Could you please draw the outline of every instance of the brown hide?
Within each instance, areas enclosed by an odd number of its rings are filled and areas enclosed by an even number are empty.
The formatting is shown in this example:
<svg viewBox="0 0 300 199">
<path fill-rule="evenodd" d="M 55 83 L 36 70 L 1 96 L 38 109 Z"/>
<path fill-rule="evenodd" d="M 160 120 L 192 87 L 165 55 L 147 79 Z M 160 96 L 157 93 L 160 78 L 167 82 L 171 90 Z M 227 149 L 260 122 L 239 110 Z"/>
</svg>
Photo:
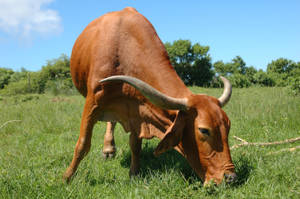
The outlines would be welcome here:
<svg viewBox="0 0 300 199">
<path fill-rule="evenodd" d="M 100 83 L 96 81 L 114 75 L 126 75 L 135 77 L 146 82 L 167 95 L 174 97 L 183 97 L 191 93 L 180 79 L 171 65 L 166 51 L 163 44 L 158 37 L 153 27 L 145 17 L 140 14 L 133 8 L 126 8 L 122 11 L 109 13 L 95 20 L 87 26 L 78 38 L 73 48 L 71 59 L 71 72 L 73 79 L 75 85 L 81 93 L 86 97 L 88 90 L 96 92 L 100 89 Z"/>
<path fill-rule="evenodd" d="M 229 120 L 221 108 L 218 99 L 204 95 L 198 95 L 192 94 L 179 77 L 172 66 L 163 44 L 159 38 L 150 22 L 133 8 L 126 8 L 121 11 L 106 14 L 90 23 L 79 36 L 74 45 L 71 58 L 71 73 L 74 84 L 81 94 L 87 98 L 83 111 L 79 138 L 76 145 L 72 161 L 63 178 L 69 181 L 82 159 L 88 152 L 90 148 L 93 126 L 97 120 L 121 122 L 125 131 L 130 132 L 131 161 L 130 174 L 133 175 L 137 173 L 139 168 L 139 155 L 141 148 L 141 139 L 156 137 L 162 140 L 155 151 L 156 156 L 174 147 L 186 158 L 191 166 L 205 182 L 212 179 L 217 183 L 221 182 L 224 174 L 235 172 L 231 160 L 227 138 L 230 126 Z M 169 110 L 152 103 L 151 99 L 144 97 L 139 90 L 121 81 L 108 81 L 102 84 L 98 81 L 116 75 L 123 75 L 137 78 L 164 94 L 174 98 L 183 98 L 187 100 L 187 111 Z M 198 127 L 209 129 L 211 137 L 202 135 Z"/>
</svg>

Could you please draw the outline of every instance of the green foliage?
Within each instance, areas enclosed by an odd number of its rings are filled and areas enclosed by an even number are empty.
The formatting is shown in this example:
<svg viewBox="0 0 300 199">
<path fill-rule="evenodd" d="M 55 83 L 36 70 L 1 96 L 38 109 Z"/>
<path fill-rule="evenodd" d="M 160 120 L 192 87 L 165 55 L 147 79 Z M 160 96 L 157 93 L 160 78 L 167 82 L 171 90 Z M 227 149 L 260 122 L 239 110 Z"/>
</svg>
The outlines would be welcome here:
<svg viewBox="0 0 300 199">
<path fill-rule="evenodd" d="M 192 45 L 191 41 L 187 40 L 177 40 L 172 43 L 166 42 L 165 46 L 170 58 L 171 62 L 175 69 L 177 73 L 181 78 L 185 84 L 190 85 L 196 85 L 200 86 L 209 85 L 210 80 L 211 81 L 214 74 L 212 70 L 212 67 L 210 55 L 208 54 L 209 48 L 208 46 L 202 46 L 198 43 Z"/>
<path fill-rule="evenodd" d="M 225 63 L 222 61 L 218 61 L 214 63 L 214 68 L 217 74 L 224 76 L 230 76 L 234 74 L 240 74 L 245 75 L 248 70 L 249 73 L 253 73 L 255 69 L 252 67 L 251 69 L 247 69 L 246 64 L 243 59 L 239 56 L 234 57 L 231 62 Z"/>
<path fill-rule="evenodd" d="M 5 95 L 13 95 L 20 94 L 31 93 L 31 89 L 30 85 L 29 85 L 27 80 L 23 79 L 22 80 L 15 82 L 13 82 L 5 86 L 4 89 L 0 90 L 0 94 Z"/>
<path fill-rule="evenodd" d="M 240 74 L 245 75 L 246 71 L 246 64 L 243 59 L 239 56 L 236 56 L 236 57 L 232 59 L 231 67 L 233 71 L 234 74 Z"/>
<path fill-rule="evenodd" d="M 11 69 L 1 68 L 0 69 L 0 89 L 3 89 L 5 85 L 7 85 L 9 82 L 9 80 L 14 73 Z"/>
<path fill-rule="evenodd" d="M 300 76 L 292 78 L 290 80 L 290 87 L 289 85 L 292 94 L 295 95 L 300 95 Z"/>
<path fill-rule="evenodd" d="M 220 184 L 220 186 L 206 188 L 189 166 L 186 160 L 174 150 L 165 153 L 158 157 L 153 157 L 153 152 L 158 143 L 158 139 L 144 140 L 141 155 L 141 174 L 131 180 L 128 175 L 130 162 L 129 136 L 118 124 L 115 130 L 115 137 L 117 149 L 115 159 L 104 161 L 101 154 L 105 129 L 105 123 L 99 121 L 94 127 L 91 150 L 82 161 L 74 178 L 69 185 L 62 183 L 62 175 L 72 159 L 74 147 L 78 138 L 80 126 L 81 112 L 84 105 L 84 98 L 78 95 L 73 96 L 31 95 L 3 96 L 0 102 L 1 111 L 0 126 L 8 121 L 15 120 L 21 121 L 8 123 L 0 129 L 1 138 L 0 143 L 0 198 L 142 198 L 146 199 L 155 198 L 173 199 L 180 198 L 230 198 L 234 199 L 247 198 L 299 198 L 300 188 L 300 150 L 278 152 L 282 149 L 296 147 L 300 143 L 294 143 L 263 147 L 247 146 L 230 151 L 235 165 L 238 178 L 238 183 L 231 185 Z M 231 130 L 228 138 L 230 146 L 241 143 L 233 138 L 234 135 L 251 142 L 270 142 L 299 137 L 300 121 L 300 101 L 298 96 L 288 95 L 286 88 L 260 88 L 234 89 L 231 100 L 224 108 L 231 121 Z M 223 88 L 219 89 L 192 87 L 191 90 L 196 93 L 205 93 L 217 97 L 221 95 Z"/>
<path fill-rule="evenodd" d="M 23 79 L 27 79 L 28 77 L 29 70 L 28 72 L 25 68 L 21 68 L 21 69 L 20 73 L 19 71 L 15 72 L 10 76 L 9 83 L 11 82 L 15 82 L 19 81 Z"/>
<path fill-rule="evenodd" d="M 51 80 L 62 79 L 69 78 L 71 77 L 70 72 L 70 61 L 68 57 L 66 55 L 62 54 L 59 58 L 47 61 L 47 65 L 42 67 L 41 75 L 44 79 Z"/>
<path fill-rule="evenodd" d="M 257 72 L 255 68 L 253 66 L 249 67 L 247 67 L 245 61 L 239 56 L 234 57 L 231 62 L 225 63 L 222 61 L 218 61 L 213 64 L 216 73 L 223 76 L 228 77 L 234 87 L 242 88 L 244 87 L 248 87 L 254 84 L 254 76 Z M 215 82 L 214 81 L 212 85 L 219 85 L 219 83 Z"/>
<path fill-rule="evenodd" d="M 297 77 L 299 75 L 297 71 L 299 70 L 300 66 L 299 62 L 298 64 L 290 60 L 284 58 L 280 58 L 276 60 L 273 60 L 267 67 L 267 72 L 270 77 L 275 81 L 275 86 L 284 87 L 284 86 L 288 86 L 291 82 L 290 80 Z M 293 81 L 294 83 L 296 82 L 294 81 Z"/>
<path fill-rule="evenodd" d="M 258 72 L 253 75 L 253 82 L 258 85 L 263 86 L 274 86 L 275 84 L 275 82 L 273 78 L 267 73 L 261 70 L 258 71 Z"/>
<path fill-rule="evenodd" d="M 5 89 L 0 90 L 1 95 L 10 95 L 30 93 L 43 93 L 44 89 L 43 83 L 47 81 L 40 76 L 40 72 L 29 72 L 25 71 L 27 72 L 15 72 L 11 79 L 10 78 L 10 83 L 3 88 Z"/>
<path fill-rule="evenodd" d="M 279 74 L 288 73 L 294 69 L 295 67 L 296 69 L 296 64 L 291 60 L 289 60 L 284 58 L 280 58 L 276 60 L 274 60 L 269 64 L 268 64 L 267 68 L 267 72 L 270 73 L 277 73 Z"/>
<path fill-rule="evenodd" d="M 247 78 L 248 77 L 239 73 L 234 73 L 233 75 L 229 76 L 229 80 L 231 83 L 233 87 L 240 88 L 246 88 L 250 86 L 251 84 L 250 80 Z"/>
<path fill-rule="evenodd" d="M 217 61 L 213 65 L 209 53 L 209 46 L 202 46 L 198 43 L 193 44 L 188 40 L 177 40 L 172 43 L 166 42 L 165 46 L 170 58 L 172 64 L 177 73 L 186 85 L 191 85 L 217 87 L 222 87 L 222 81 L 217 77 L 220 75 L 227 77 L 231 82 L 234 87 L 241 88 L 247 87 L 255 85 L 262 86 L 266 86 L 289 87 L 292 93 L 296 95 L 299 94 L 299 88 L 300 64 L 284 58 L 280 58 L 269 63 L 266 72 L 261 70 L 257 71 L 253 66 L 247 66 L 245 61 L 239 56 L 234 57 L 230 62 L 225 63 L 222 61 Z M 55 95 L 62 94 L 73 94 L 77 93 L 71 79 L 70 68 L 70 58 L 63 54 L 60 57 L 47 61 L 47 63 L 40 71 L 34 72 L 30 72 L 23 68 L 19 71 L 15 72 L 10 69 L 0 68 L 0 95 L 14 95 L 20 93 L 43 93 L 47 92 Z"/>
<path fill-rule="evenodd" d="M 43 93 L 46 91 L 50 92 L 54 94 L 71 94 L 76 93 L 75 89 L 72 82 L 70 72 L 70 63 L 69 59 L 66 55 L 62 54 L 59 58 L 48 61 L 46 66 L 43 66 L 41 71 L 35 72 L 30 72 L 24 69 L 21 69 L 21 72 L 14 72 L 10 70 L 0 68 L 0 86 L 3 85 L 3 88 L 0 93 L 4 95 L 14 95 L 20 93 Z M 1 74 L 5 72 L 6 76 Z"/>
<path fill-rule="evenodd" d="M 222 61 L 218 61 L 213 64 L 215 72 L 220 75 L 223 76 L 227 76 L 232 73 L 231 69 L 229 72 L 229 68 L 227 64 L 226 64 Z"/>
<path fill-rule="evenodd" d="M 47 65 L 43 67 L 40 73 L 38 80 L 39 89 L 39 93 L 45 92 L 45 90 L 51 90 L 55 92 L 53 89 L 59 89 L 57 90 L 64 89 L 60 91 L 58 92 L 64 92 L 63 90 L 68 89 L 72 89 L 73 85 L 69 83 L 71 78 L 70 71 L 70 63 L 69 59 L 66 55 L 62 54 L 58 59 L 54 59 L 47 62 Z M 47 87 L 47 85 L 49 86 L 51 87 Z"/>
<path fill-rule="evenodd" d="M 46 83 L 48 80 L 43 76 L 41 71 L 37 71 L 39 72 L 33 72 L 29 74 L 30 80 L 32 83 L 31 82 L 32 89 L 34 92 L 35 93 L 40 93 L 38 94 L 44 93 L 45 89 Z"/>
<path fill-rule="evenodd" d="M 298 62 L 296 66 L 291 70 L 288 80 L 289 84 L 289 88 L 290 88 L 292 94 L 296 95 L 300 95 L 300 62 Z"/>
<path fill-rule="evenodd" d="M 297 85 L 298 80 L 297 79 L 300 75 L 300 64 L 283 58 L 280 58 L 271 62 L 267 68 L 267 73 L 261 70 L 257 71 L 253 66 L 247 67 L 246 64 L 240 56 L 236 56 L 231 62 L 225 63 L 222 61 L 218 61 L 214 63 L 214 69 L 216 74 L 228 77 L 234 87 L 238 87 L 240 88 L 244 87 L 248 87 L 252 85 L 267 86 L 272 86 L 285 87 L 290 85 L 291 89 L 294 90 L 293 93 L 298 93 L 297 89 L 298 83 Z M 218 79 L 214 79 L 211 84 L 212 86 L 219 87 L 220 84 Z"/>
<path fill-rule="evenodd" d="M 73 86 L 72 79 L 70 78 L 65 78 L 67 79 L 51 80 L 47 81 L 46 85 L 46 89 L 45 92 L 48 92 L 56 96 L 56 95 L 60 94 L 64 94 L 69 95 L 77 93 Z"/>
<path fill-rule="evenodd" d="M 248 67 L 245 67 L 245 75 L 247 79 L 252 83 L 250 84 L 254 84 L 255 82 L 254 77 L 255 75 L 258 71 L 252 66 Z"/>
</svg>

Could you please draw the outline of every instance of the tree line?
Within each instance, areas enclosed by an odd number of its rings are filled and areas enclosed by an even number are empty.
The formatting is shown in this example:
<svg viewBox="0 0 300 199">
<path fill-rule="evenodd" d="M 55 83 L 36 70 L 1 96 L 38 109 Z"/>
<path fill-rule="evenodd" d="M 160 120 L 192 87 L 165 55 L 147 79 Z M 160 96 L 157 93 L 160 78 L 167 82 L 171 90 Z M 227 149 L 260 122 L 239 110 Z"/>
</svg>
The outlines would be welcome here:
<svg viewBox="0 0 300 199">
<path fill-rule="evenodd" d="M 230 62 L 225 63 L 221 60 L 213 63 L 212 62 L 209 52 L 209 46 L 202 46 L 198 43 L 193 44 L 188 40 L 177 40 L 172 43 L 167 42 L 165 45 L 171 61 L 176 70 L 179 75 L 187 85 L 192 85 L 212 87 L 220 87 L 221 83 L 217 76 L 221 75 L 227 77 L 231 82 L 234 87 L 242 88 L 252 86 L 270 86 L 268 87 L 276 86 L 281 87 L 290 86 L 296 90 L 300 90 L 300 62 L 296 62 L 283 58 L 279 58 L 270 62 L 267 66 L 266 71 L 258 70 L 253 66 L 248 66 L 243 59 L 239 56 L 234 57 Z"/>
<path fill-rule="evenodd" d="M 267 66 L 266 71 L 258 70 L 252 66 L 248 66 L 243 59 L 239 56 L 234 57 L 231 61 L 225 63 L 221 60 L 213 63 L 209 53 L 209 46 L 204 46 L 197 43 L 193 44 L 188 40 L 178 40 L 171 42 L 166 42 L 165 46 L 170 58 L 172 64 L 179 75 L 186 85 L 193 86 L 218 87 L 222 87 L 222 83 L 218 77 L 220 75 L 227 77 L 234 87 L 243 88 L 253 86 L 266 86 L 271 87 L 275 86 L 282 87 L 289 87 L 292 93 L 296 94 L 300 94 L 300 62 L 296 62 L 285 58 L 279 58 L 270 62 Z M 0 94 L 12 95 L 22 93 L 41 93 L 50 92 L 54 94 L 64 93 L 67 94 L 77 93 L 72 83 L 69 67 L 70 63 L 69 57 L 63 54 L 59 58 L 50 60 L 40 71 L 34 72 L 29 71 L 23 68 L 19 71 L 14 71 L 7 68 L 0 68 Z"/>
</svg>

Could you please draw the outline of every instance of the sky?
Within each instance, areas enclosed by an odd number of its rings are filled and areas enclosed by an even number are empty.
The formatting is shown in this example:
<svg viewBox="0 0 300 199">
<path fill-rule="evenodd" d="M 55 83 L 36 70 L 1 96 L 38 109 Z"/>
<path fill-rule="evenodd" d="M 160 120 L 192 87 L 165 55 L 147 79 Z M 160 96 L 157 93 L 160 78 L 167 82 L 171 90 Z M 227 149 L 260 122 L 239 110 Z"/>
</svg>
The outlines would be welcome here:
<svg viewBox="0 0 300 199">
<path fill-rule="evenodd" d="M 230 0 L 212 0 L 208 1 L 196 0 L 120 0 L 87 0 L 83 1 L 65 0 L 0 0 L 0 67 L 10 68 L 18 72 L 22 67 L 31 71 L 38 71 L 50 60 L 58 57 L 63 53 L 70 56 L 74 42 L 85 27 L 93 20 L 108 12 L 120 10 L 129 6 L 134 7 L 152 23 L 163 42 L 170 42 L 180 39 L 188 39 L 195 43 L 211 46 L 209 53 L 213 62 L 221 60 L 228 62 L 237 56 L 241 56 L 248 66 L 253 66 L 258 69 L 266 69 L 268 63 L 281 57 L 300 62 L 300 0 L 254 0 L 250 1 Z"/>
</svg>

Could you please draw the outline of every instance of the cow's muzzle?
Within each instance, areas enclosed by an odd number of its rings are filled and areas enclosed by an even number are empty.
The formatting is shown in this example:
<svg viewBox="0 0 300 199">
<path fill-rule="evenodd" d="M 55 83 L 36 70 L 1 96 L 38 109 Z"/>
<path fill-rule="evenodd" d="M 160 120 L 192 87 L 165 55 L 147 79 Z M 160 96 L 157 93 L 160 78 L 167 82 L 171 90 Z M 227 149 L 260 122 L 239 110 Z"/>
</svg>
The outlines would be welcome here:
<svg viewBox="0 0 300 199">
<path fill-rule="evenodd" d="M 237 180 L 237 176 L 236 173 L 230 173 L 228 174 L 224 174 L 226 184 L 227 183 L 232 183 L 236 181 Z"/>
</svg>

